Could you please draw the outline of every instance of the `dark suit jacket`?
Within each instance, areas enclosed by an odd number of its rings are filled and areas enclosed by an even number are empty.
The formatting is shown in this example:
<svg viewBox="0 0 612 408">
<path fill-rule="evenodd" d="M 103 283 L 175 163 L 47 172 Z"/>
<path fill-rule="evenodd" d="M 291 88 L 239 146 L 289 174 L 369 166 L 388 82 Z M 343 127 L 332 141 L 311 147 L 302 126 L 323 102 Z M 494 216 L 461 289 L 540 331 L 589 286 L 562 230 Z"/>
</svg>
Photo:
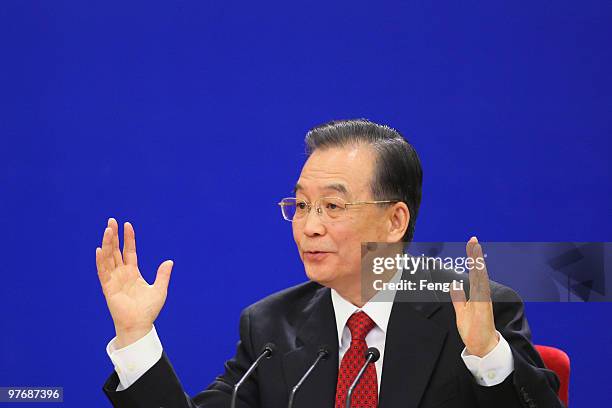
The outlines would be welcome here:
<svg viewBox="0 0 612 408">
<path fill-rule="evenodd" d="M 221 408 L 229 407 L 233 387 L 268 342 L 275 342 L 277 349 L 273 357 L 263 361 L 250 380 L 245 382 L 239 392 L 238 407 L 279 408 L 287 406 L 289 392 L 314 360 L 321 345 L 328 345 L 331 357 L 319 365 L 297 394 L 294 404 L 295 408 L 310 408 L 333 407 L 339 363 L 337 332 L 334 312 L 329 289 L 313 282 L 308 282 L 272 295 L 246 308 L 240 317 L 240 338 L 235 356 L 226 362 L 224 372 L 205 390 L 191 398 L 185 393 L 165 351 L 155 365 L 126 390 L 115 392 L 119 379 L 114 370 L 102 388 L 115 407 L 182 407 Z M 491 281 L 491 292 L 497 329 L 509 343 L 514 357 L 514 372 L 501 384 L 490 387 L 478 386 L 460 356 L 464 346 L 456 328 L 455 313 L 447 293 L 436 293 L 437 298 L 405 302 L 401 291 L 397 294 L 388 325 L 379 398 L 379 408 L 410 408 L 539 407 L 546 408 L 563 407 L 556 394 L 559 384 L 556 374 L 544 368 L 542 361 L 530 342 L 530 334 L 521 299 L 507 287 Z M 442 280 L 452 280 L 450 274 Z"/>
</svg>

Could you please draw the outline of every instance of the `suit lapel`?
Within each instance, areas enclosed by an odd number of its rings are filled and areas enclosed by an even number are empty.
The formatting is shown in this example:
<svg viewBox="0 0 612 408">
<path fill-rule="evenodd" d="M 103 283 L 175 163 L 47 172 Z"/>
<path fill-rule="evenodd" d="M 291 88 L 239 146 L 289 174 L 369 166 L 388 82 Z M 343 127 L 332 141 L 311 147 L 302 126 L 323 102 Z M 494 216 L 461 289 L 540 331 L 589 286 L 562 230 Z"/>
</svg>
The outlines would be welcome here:
<svg viewBox="0 0 612 408">
<path fill-rule="evenodd" d="M 296 333 L 296 348 L 284 355 L 283 364 L 289 393 L 316 358 L 320 346 L 326 345 L 330 354 L 328 359 L 319 363 L 315 370 L 302 386 L 296 395 L 294 402 L 294 408 L 330 407 L 334 406 L 338 368 L 338 343 L 335 316 L 329 288 L 321 288 L 317 292 L 303 313 L 308 316 Z"/>
</svg>

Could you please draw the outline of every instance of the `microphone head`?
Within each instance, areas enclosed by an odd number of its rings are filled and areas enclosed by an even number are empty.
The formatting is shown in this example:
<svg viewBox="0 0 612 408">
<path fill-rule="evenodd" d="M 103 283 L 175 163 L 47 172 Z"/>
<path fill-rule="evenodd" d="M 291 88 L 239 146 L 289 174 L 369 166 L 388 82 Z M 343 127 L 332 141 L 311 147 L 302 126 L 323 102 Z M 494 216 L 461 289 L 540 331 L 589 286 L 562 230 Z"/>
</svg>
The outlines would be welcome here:
<svg viewBox="0 0 612 408">
<path fill-rule="evenodd" d="M 270 359 L 276 350 L 276 346 L 274 343 L 270 342 L 263 347 L 262 352 L 267 352 L 267 356 L 266 358 Z"/>
<path fill-rule="evenodd" d="M 374 347 L 371 347 L 367 349 L 366 354 L 366 358 L 372 356 L 371 358 L 371 362 L 374 363 L 379 360 L 380 356 L 380 353 L 378 349 Z"/>
<path fill-rule="evenodd" d="M 319 355 L 320 355 L 322 360 L 326 360 L 329 356 L 329 347 L 326 345 L 322 345 L 319 347 L 318 354 Z"/>
</svg>

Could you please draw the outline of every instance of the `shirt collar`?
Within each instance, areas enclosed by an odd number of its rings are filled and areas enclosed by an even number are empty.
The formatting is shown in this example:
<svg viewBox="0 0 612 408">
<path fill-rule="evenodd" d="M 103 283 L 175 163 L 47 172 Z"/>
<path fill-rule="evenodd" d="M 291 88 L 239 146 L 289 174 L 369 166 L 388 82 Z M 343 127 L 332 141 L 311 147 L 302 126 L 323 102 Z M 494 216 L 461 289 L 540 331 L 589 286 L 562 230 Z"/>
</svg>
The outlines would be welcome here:
<svg viewBox="0 0 612 408">
<path fill-rule="evenodd" d="M 351 303 L 342 297 L 335 289 L 331 289 L 331 297 L 336 319 L 338 343 L 341 347 L 342 335 L 347 322 L 351 315 L 359 311 L 364 311 L 386 335 L 388 324 L 393 304 L 393 298 L 382 300 L 378 299 L 382 293 L 378 293 L 364 305 L 361 309 Z M 389 282 L 399 282 L 401 275 L 401 268 L 392 278 Z"/>
</svg>

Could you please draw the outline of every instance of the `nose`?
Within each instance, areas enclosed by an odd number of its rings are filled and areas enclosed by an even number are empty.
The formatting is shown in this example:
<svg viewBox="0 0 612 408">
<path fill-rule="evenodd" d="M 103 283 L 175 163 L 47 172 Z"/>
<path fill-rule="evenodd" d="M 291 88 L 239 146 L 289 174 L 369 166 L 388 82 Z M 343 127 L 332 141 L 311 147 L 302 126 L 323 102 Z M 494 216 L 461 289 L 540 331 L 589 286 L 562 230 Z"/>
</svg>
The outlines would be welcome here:
<svg viewBox="0 0 612 408">
<path fill-rule="evenodd" d="M 304 227 L 303 231 L 305 235 L 312 237 L 318 235 L 323 235 L 325 232 L 325 226 L 321 220 L 321 209 L 317 206 L 313 206 L 313 208 L 308 212 L 304 221 Z"/>
</svg>

